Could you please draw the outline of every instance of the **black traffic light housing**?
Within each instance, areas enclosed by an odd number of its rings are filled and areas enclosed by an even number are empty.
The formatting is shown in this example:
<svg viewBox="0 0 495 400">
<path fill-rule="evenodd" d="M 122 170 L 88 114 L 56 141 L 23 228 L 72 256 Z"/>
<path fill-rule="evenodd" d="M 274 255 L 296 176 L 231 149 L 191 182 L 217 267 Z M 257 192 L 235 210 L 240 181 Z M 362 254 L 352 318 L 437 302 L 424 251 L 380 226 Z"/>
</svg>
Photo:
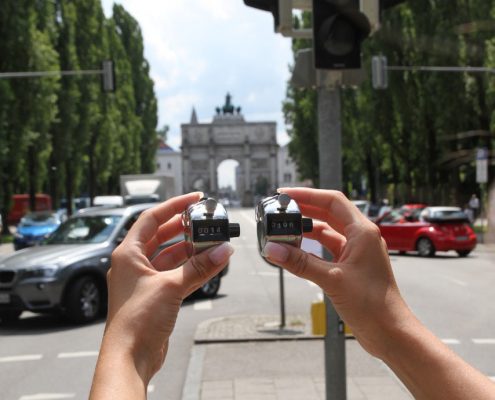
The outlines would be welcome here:
<svg viewBox="0 0 495 400">
<path fill-rule="evenodd" d="M 280 24 L 279 0 L 244 0 L 245 5 L 258 9 L 265 11 L 268 11 L 272 13 L 274 18 L 274 29 L 276 33 Z"/>
<path fill-rule="evenodd" d="M 360 10 L 360 0 L 313 0 L 313 37 L 314 43 L 315 65 L 316 69 L 329 69 L 333 70 L 354 69 L 359 69 L 361 66 L 361 44 L 369 35 L 371 31 L 370 23 L 368 19 Z"/>
</svg>

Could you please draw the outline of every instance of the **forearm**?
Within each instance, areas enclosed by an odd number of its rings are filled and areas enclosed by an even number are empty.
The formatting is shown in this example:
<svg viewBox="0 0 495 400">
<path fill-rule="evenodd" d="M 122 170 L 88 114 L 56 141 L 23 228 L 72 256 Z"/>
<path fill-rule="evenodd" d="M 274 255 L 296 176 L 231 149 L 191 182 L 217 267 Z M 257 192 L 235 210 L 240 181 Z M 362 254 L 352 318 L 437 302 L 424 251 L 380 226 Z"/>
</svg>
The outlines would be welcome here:
<svg viewBox="0 0 495 400">
<path fill-rule="evenodd" d="M 149 380 L 146 373 L 137 364 L 133 356 L 129 352 L 125 352 L 114 343 L 106 343 L 104 338 L 98 359 L 90 395 L 90 400 L 107 400 L 105 399 L 133 400 L 146 399 L 146 393 Z"/>
<path fill-rule="evenodd" d="M 414 316 L 410 316 L 407 322 L 401 326 L 399 330 L 390 335 L 391 339 L 386 354 L 383 359 L 409 389 L 416 399 L 445 399 L 454 400 L 475 399 L 479 400 L 488 399 L 495 399 L 495 384 L 477 370 L 464 361 L 452 351 L 419 322 Z"/>
</svg>

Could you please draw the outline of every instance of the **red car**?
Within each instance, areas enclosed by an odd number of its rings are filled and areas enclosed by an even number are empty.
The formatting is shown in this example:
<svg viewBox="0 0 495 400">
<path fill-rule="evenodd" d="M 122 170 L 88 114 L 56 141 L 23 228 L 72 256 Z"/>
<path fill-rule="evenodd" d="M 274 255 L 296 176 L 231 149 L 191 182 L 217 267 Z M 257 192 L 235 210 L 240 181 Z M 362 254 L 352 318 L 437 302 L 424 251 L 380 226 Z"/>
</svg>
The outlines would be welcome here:
<svg viewBox="0 0 495 400">
<path fill-rule="evenodd" d="M 436 251 L 444 251 L 455 250 L 460 257 L 465 257 L 475 248 L 477 241 L 476 235 L 470 225 L 467 217 L 461 209 L 456 207 L 429 207 L 405 217 L 400 211 L 394 210 L 383 216 L 376 221 L 387 244 L 389 250 L 397 250 L 401 252 L 416 251 L 423 257 L 433 256 Z"/>
</svg>

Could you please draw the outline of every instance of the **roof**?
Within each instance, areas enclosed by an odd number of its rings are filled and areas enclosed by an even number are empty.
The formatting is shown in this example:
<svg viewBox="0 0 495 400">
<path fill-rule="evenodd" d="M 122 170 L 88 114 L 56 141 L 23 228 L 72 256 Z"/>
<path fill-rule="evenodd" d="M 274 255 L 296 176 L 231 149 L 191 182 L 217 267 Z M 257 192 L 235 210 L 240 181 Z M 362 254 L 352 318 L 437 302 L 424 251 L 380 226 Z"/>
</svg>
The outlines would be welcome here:
<svg viewBox="0 0 495 400">
<path fill-rule="evenodd" d="M 158 142 L 158 151 L 163 152 L 171 152 L 176 153 L 176 151 L 170 146 L 162 140 L 160 139 Z"/>
<path fill-rule="evenodd" d="M 139 204 L 125 207 L 110 207 L 112 206 L 91 207 L 86 209 L 82 209 L 74 215 L 81 216 L 89 216 L 112 215 L 122 215 L 131 214 L 135 212 L 143 211 L 147 209 L 157 205 L 157 203 L 147 203 L 143 204 Z"/>
</svg>

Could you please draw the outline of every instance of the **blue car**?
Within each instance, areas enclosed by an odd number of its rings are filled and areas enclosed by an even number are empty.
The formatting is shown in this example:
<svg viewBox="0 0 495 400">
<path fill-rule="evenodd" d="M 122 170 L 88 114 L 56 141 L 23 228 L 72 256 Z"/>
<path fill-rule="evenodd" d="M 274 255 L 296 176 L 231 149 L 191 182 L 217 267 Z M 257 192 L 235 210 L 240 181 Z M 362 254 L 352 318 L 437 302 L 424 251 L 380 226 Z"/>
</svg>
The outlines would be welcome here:
<svg viewBox="0 0 495 400">
<path fill-rule="evenodd" d="M 32 212 L 25 215 L 21 220 L 17 227 L 13 242 L 15 250 L 19 250 L 24 248 L 33 246 L 38 244 L 52 233 L 66 218 L 65 214 L 59 212 L 49 211 L 41 211 L 37 212 Z"/>
</svg>

